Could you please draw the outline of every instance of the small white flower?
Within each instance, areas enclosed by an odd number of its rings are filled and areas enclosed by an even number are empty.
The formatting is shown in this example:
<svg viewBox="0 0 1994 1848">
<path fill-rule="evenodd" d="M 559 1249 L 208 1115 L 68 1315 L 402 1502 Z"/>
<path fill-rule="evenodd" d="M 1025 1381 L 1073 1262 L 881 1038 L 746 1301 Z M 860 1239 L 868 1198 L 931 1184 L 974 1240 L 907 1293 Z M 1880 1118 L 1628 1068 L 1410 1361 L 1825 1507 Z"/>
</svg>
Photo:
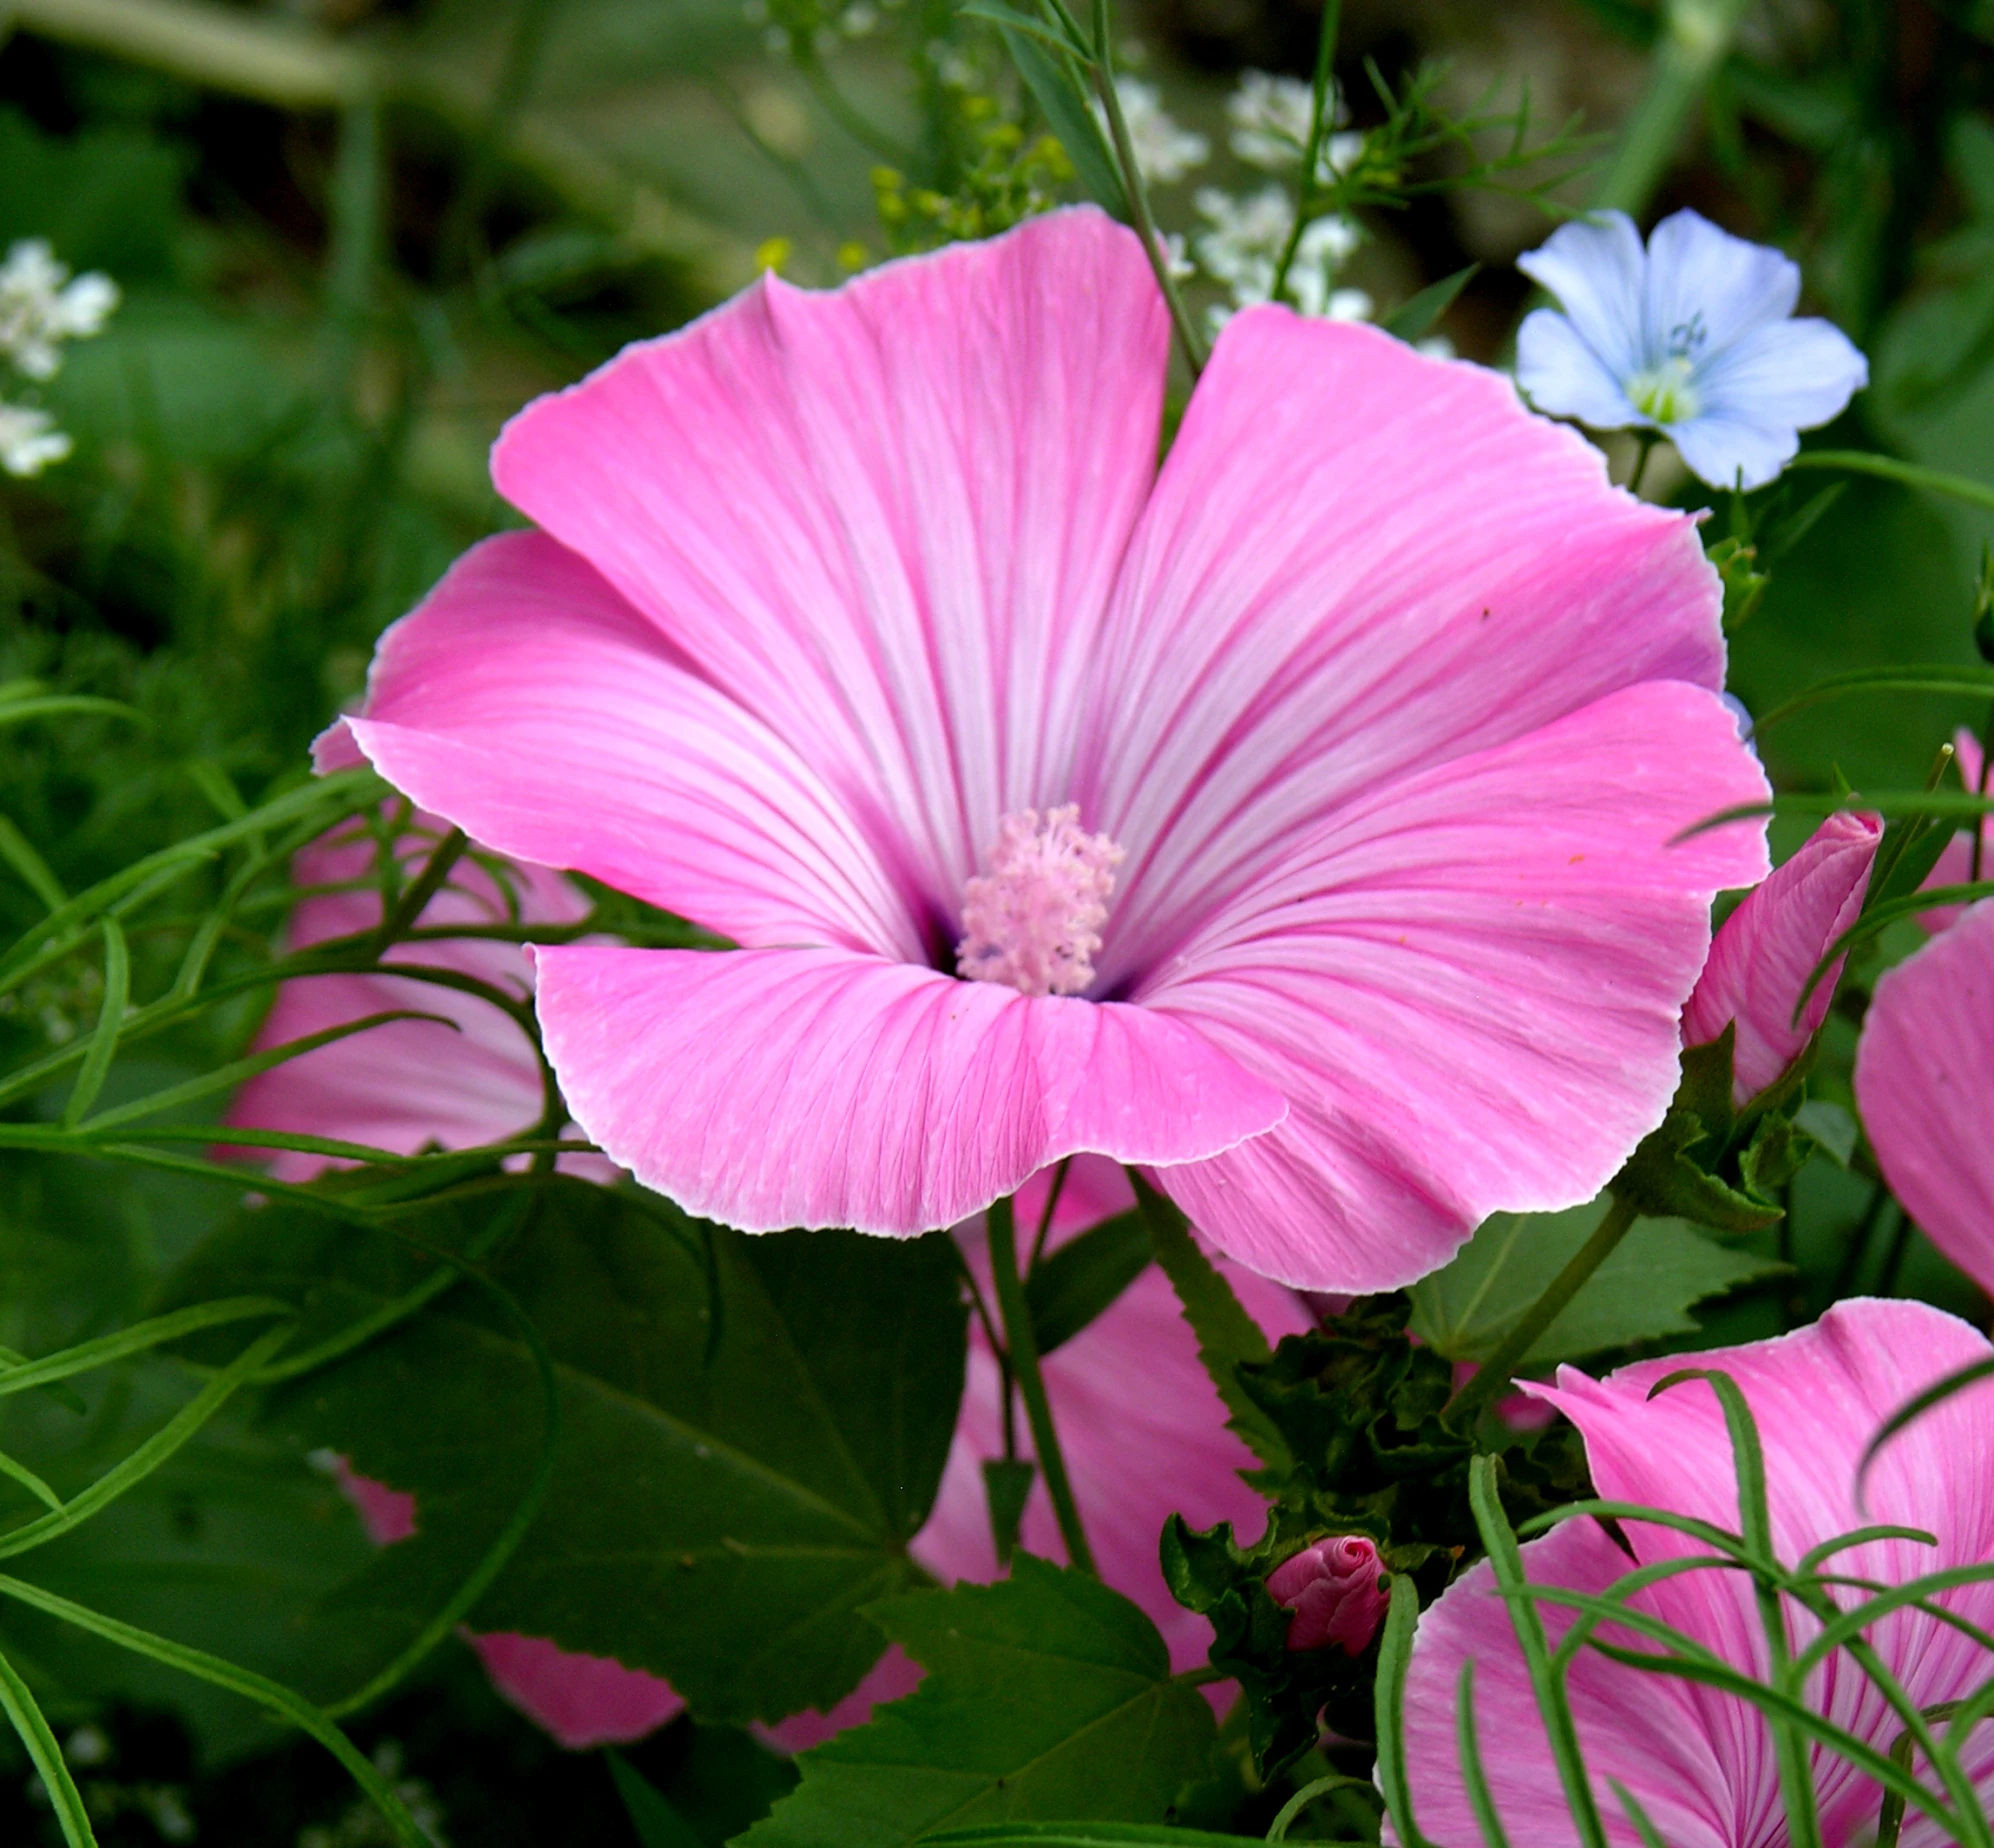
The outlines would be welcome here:
<svg viewBox="0 0 1994 1848">
<path fill-rule="evenodd" d="M 73 443 L 67 434 L 55 428 L 52 416 L 44 410 L 0 403 L 0 468 L 17 479 L 37 476 L 47 465 L 64 460 L 72 451 Z"/>
<path fill-rule="evenodd" d="M 1161 92 L 1156 85 L 1134 77 L 1119 76 L 1115 88 L 1137 167 L 1146 183 L 1172 185 L 1209 158 L 1210 144 L 1205 136 L 1183 128 L 1162 108 Z M 1092 105 L 1105 128 L 1105 116 L 1098 103 Z"/>
<path fill-rule="evenodd" d="M 1600 429 L 1645 428 L 1668 435 L 1688 468 L 1712 486 L 1755 488 L 1773 480 L 1798 450 L 1798 431 L 1829 422 L 1868 381 L 1867 362 L 1845 335 L 1824 319 L 1792 319 L 1800 288 L 1800 269 L 1779 252 L 1732 236 L 1686 209 L 1657 225 L 1644 251 L 1637 229 L 1623 213 L 1604 213 L 1566 225 L 1517 265 L 1558 299 L 1562 312 L 1538 308 L 1522 323 L 1517 348 L 1518 384 L 1537 409 Z"/>
<path fill-rule="evenodd" d="M 0 347 L 24 375 L 37 380 L 52 378 L 61 364 L 60 345 L 66 339 L 89 337 L 99 332 L 119 301 L 119 292 L 110 278 L 95 272 L 71 279 L 69 268 L 55 259 L 46 240 L 32 239 L 15 242 L 0 269 Z"/>
<path fill-rule="evenodd" d="M 875 8 L 865 0 L 854 0 L 854 4 L 847 6 L 839 18 L 839 29 L 848 37 L 856 38 L 866 36 L 873 32 L 878 24 L 878 14 Z"/>
<path fill-rule="evenodd" d="M 1196 274 L 1197 265 L 1188 256 L 1185 235 L 1175 232 L 1159 233 L 1159 240 L 1165 273 L 1175 282 L 1186 281 Z"/>
<path fill-rule="evenodd" d="M 1242 162 L 1272 172 L 1282 172 L 1300 167 L 1308 144 L 1313 107 L 1313 86 L 1299 79 L 1252 70 L 1244 72 L 1226 107 L 1232 127 L 1228 145 Z M 1318 156 L 1318 181 L 1325 181 L 1347 170 L 1362 152 L 1365 137 L 1354 132 L 1328 136 Z M 1331 92 L 1329 116 L 1332 124 L 1345 120 L 1348 113 L 1340 98 Z"/>
<path fill-rule="evenodd" d="M 1272 299 L 1277 270 L 1295 223 L 1293 203 L 1282 186 L 1270 185 L 1241 200 L 1213 188 L 1201 189 L 1194 202 L 1211 227 L 1194 241 L 1198 261 L 1207 274 L 1227 287 L 1235 310 Z M 1285 295 L 1304 315 L 1317 318 L 1359 319 L 1368 317 L 1372 303 L 1364 291 L 1335 289 L 1334 275 L 1361 240 L 1361 231 L 1352 220 L 1333 214 L 1310 221 L 1298 239 L 1285 283 Z"/>
</svg>

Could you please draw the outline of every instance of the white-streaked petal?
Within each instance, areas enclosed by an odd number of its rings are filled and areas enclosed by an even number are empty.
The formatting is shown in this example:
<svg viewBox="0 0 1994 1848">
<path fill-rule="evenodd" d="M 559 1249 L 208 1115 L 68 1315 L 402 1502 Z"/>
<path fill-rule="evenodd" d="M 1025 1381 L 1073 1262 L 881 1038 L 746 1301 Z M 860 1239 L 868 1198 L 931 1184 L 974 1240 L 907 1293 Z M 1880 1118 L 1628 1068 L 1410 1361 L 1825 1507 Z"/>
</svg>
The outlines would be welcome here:
<svg viewBox="0 0 1994 1848">
<path fill-rule="evenodd" d="M 1519 389 L 1534 408 L 1549 415 L 1571 418 L 1597 429 L 1613 429 L 1652 424 L 1652 420 L 1637 409 L 1595 350 L 1563 313 L 1541 307 L 1527 316 L 1518 334 L 1516 372 Z"/>
<path fill-rule="evenodd" d="M 1564 225 L 1541 247 L 1518 258 L 1517 267 L 1555 296 L 1579 334 L 1613 376 L 1625 379 L 1651 360 L 1641 341 L 1646 262 L 1638 230 L 1625 214 L 1610 211 Z"/>
</svg>

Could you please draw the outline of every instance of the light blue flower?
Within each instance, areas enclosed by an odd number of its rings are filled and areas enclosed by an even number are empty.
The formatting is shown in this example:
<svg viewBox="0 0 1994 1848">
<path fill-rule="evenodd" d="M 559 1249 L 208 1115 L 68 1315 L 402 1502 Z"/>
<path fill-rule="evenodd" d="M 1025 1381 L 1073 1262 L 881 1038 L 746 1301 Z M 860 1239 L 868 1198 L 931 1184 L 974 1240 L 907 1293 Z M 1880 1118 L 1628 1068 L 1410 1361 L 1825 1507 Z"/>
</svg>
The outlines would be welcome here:
<svg viewBox="0 0 1994 1848">
<path fill-rule="evenodd" d="M 1518 336 L 1517 373 L 1520 388 L 1536 409 L 1599 429 L 1643 428 L 1667 435 L 1693 473 L 1714 486 L 1755 488 L 1773 480 L 1798 450 L 1798 431 L 1829 422 L 1869 380 L 1865 356 L 1825 319 L 1792 319 L 1800 288 L 1800 269 L 1778 251 L 1733 237 L 1687 209 L 1657 225 L 1645 250 L 1633 222 L 1621 212 L 1601 213 L 1562 226 L 1541 248 L 1518 259 L 1518 267 L 1557 299 L 1563 312 L 1540 308 L 1526 317 Z"/>
</svg>

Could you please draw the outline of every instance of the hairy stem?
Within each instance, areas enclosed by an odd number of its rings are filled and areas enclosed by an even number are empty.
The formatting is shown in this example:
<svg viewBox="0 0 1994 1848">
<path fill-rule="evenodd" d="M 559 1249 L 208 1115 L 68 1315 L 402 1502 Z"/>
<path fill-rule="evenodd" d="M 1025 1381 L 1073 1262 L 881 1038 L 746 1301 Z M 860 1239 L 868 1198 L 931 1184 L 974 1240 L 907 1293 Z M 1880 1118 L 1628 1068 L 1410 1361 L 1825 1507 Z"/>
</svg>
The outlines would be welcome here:
<svg viewBox="0 0 1994 1848">
<path fill-rule="evenodd" d="M 988 1243 L 997 1296 L 1005 1328 L 1005 1348 L 1024 1401 L 1036 1453 L 1071 1564 L 1098 1577 L 1099 1573 L 1084 1533 L 1056 1434 L 1045 1389 L 1036 1339 L 1019 1274 L 1012 1201 L 1005 1199 L 994 1204 L 987 1213 Z"/>
</svg>

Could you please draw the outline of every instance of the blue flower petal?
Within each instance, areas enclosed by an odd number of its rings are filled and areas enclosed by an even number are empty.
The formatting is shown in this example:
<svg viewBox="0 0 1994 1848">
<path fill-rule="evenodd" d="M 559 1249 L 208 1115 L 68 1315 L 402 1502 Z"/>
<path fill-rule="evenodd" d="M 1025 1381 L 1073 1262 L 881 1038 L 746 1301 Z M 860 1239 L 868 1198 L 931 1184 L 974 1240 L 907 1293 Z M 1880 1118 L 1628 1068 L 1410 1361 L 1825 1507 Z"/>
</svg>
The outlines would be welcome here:
<svg viewBox="0 0 1994 1848">
<path fill-rule="evenodd" d="M 1830 322 L 1813 318 L 1779 322 L 1755 330 L 1713 358 L 1693 379 L 1703 414 L 1795 429 L 1810 429 L 1834 419 L 1869 379 L 1865 356 Z"/>
<path fill-rule="evenodd" d="M 1748 491 L 1774 481 L 1798 450 L 1797 432 L 1790 426 L 1774 427 L 1730 416 L 1703 415 L 1670 428 L 1668 432 L 1686 466 L 1703 481 L 1722 490 L 1737 485 Z"/>
<path fill-rule="evenodd" d="M 1556 297 L 1577 332 L 1616 380 L 1628 378 L 1651 363 L 1641 344 L 1645 259 L 1638 231 L 1626 214 L 1614 212 L 1564 224 L 1542 247 L 1517 259 L 1517 267 Z"/>
<path fill-rule="evenodd" d="M 1779 251 L 1732 236 L 1691 210 L 1682 210 L 1657 225 L 1649 240 L 1644 306 L 1644 339 L 1657 355 L 1680 354 L 1694 366 L 1717 357 L 1726 347 L 1757 329 L 1788 318 L 1799 299 L 1800 269 Z"/>
<path fill-rule="evenodd" d="M 1612 429 L 1652 423 L 1627 398 L 1621 386 L 1594 349 L 1565 315 L 1541 307 L 1527 316 L 1518 333 L 1516 371 L 1519 388 L 1535 408 L 1550 415 L 1573 418 L 1597 429 Z"/>
</svg>

